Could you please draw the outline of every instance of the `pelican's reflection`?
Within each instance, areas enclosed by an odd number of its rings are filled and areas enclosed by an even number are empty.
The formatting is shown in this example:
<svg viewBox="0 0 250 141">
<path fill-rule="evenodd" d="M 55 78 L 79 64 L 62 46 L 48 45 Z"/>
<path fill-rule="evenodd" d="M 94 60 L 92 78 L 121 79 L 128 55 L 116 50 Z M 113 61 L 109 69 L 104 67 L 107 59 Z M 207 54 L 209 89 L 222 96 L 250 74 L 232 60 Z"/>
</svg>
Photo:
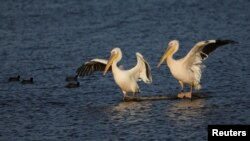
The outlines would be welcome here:
<svg viewBox="0 0 250 141">
<path fill-rule="evenodd" d="M 173 104 L 174 105 L 170 108 L 173 110 L 176 110 L 184 108 L 184 109 L 187 108 L 192 108 L 190 109 L 197 108 L 202 108 L 204 105 L 204 99 L 199 99 L 191 100 L 187 99 L 185 100 L 181 100 Z"/>
<path fill-rule="evenodd" d="M 118 122 L 122 122 L 126 121 L 128 123 L 139 122 L 137 121 L 144 120 L 145 122 L 145 118 L 148 114 L 151 109 L 151 107 L 152 103 L 148 101 L 144 101 L 146 102 L 122 102 L 117 105 L 113 107 L 113 111 L 114 111 L 111 117 L 112 120 Z"/>
<path fill-rule="evenodd" d="M 203 117 L 208 112 L 204 110 L 204 99 L 196 99 L 194 100 L 182 100 L 178 102 L 172 104 L 170 108 L 169 106 L 167 109 L 166 115 L 178 124 L 185 124 L 190 120 L 196 120 Z M 193 122 L 188 122 L 191 123 Z"/>
</svg>

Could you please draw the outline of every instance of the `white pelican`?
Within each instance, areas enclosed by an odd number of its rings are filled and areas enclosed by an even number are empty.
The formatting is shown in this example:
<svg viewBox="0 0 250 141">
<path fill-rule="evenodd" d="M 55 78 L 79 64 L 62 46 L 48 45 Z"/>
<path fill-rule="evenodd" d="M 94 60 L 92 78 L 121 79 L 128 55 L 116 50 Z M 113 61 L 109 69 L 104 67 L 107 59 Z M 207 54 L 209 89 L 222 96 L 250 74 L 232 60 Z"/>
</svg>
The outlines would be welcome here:
<svg viewBox="0 0 250 141">
<path fill-rule="evenodd" d="M 165 53 L 162 57 L 157 67 L 161 67 L 159 66 L 166 60 L 168 66 L 170 70 L 170 71 L 176 80 L 177 79 L 179 82 L 181 87 L 181 91 L 178 95 L 178 97 L 182 98 L 186 97 L 188 98 L 192 98 L 192 89 L 193 87 L 198 90 L 201 89 L 200 79 L 201 79 L 202 70 L 205 66 L 203 64 L 203 60 L 207 58 L 210 53 L 220 46 L 225 45 L 231 43 L 237 43 L 231 40 L 213 40 L 201 41 L 195 44 L 195 45 L 184 58 L 177 60 L 174 59 L 173 56 L 178 50 L 179 48 L 179 41 L 175 40 L 173 40 L 169 42 L 168 47 Z M 184 84 L 189 84 L 191 88 L 190 87 L 190 92 L 186 93 L 183 93 Z"/>
<path fill-rule="evenodd" d="M 139 85 L 138 87 L 137 81 L 142 80 L 146 83 L 148 83 L 148 84 L 152 82 L 152 79 L 150 67 L 148 63 L 139 52 L 136 53 L 137 58 L 137 62 L 136 66 L 129 70 L 123 70 L 118 67 L 117 64 L 122 58 L 122 53 L 120 48 L 115 48 L 111 51 L 111 55 L 109 60 L 108 61 L 103 59 L 94 59 L 90 61 L 85 63 L 80 67 L 77 70 L 77 74 L 80 76 L 84 76 L 89 75 L 96 71 L 103 71 L 103 75 L 105 75 L 108 71 L 112 71 L 114 79 L 116 83 L 120 88 L 122 90 L 124 97 L 122 98 L 126 97 L 128 93 L 133 93 L 133 95 L 140 92 Z"/>
</svg>

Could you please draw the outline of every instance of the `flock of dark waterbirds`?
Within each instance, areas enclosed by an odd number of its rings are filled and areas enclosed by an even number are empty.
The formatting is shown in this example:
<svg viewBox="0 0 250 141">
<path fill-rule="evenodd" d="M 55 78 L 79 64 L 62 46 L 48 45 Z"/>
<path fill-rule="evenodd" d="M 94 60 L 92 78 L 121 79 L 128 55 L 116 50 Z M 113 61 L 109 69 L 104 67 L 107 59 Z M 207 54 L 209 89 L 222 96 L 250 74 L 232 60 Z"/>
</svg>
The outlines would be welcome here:
<svg viewBox="0 0 250 141">
<path fill-rule="evenodd" d="M 34 82 L 33 81 L 33 77 L 31 77 L 28 79 L 21 79 L 20 75 L 12 77 L 9 77 L 8 81 L 11 82 L 20 82 L 22 84 L 33 84 Z"/>
<path fill-rule="evenodd" d="M 73 76 L 70 76 L 66 77 L 65 81 L 69 82 L 64 86 L 67 88 L 76 88 L 80 86 L 80 84 L 77 80 L 78 75 L 77 77 L 77 75 Z M 32 78 L 31 76 L 29 79 L 21 79 L 20 75 L 16 75 L 18 76 L 12 76 L 8 78 L 8 82 L 20 82 L 22 84 L 34 84 L 33 76 Z"/>
</svg>

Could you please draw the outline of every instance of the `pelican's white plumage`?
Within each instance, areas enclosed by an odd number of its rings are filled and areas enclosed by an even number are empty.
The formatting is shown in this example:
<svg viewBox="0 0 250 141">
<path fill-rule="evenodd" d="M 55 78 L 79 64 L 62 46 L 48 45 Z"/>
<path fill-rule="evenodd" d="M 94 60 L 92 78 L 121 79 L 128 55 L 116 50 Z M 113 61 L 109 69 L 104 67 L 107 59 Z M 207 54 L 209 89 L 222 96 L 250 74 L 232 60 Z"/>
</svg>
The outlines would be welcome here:
<svg viewBox="0 0 250 141">
<path fill-rule="evenodd" d="M 148 63 L 139 52 L 136 53 L 137 59 L 137 65 L 129 70 L 124 70 L 117 66 L 117 64 L 122 58 L 122 53 L 120 48 L 115 48 L 111 51 L 111 55 L 109 60 L 99 59 L 94 59 L 85 63 L 80 67 L 77 69 L 77 73 L 80 77 L 81 76 L 89 75 L 96 71 L 104 71 L 103 74 L 105 75 L 107 71 L 112 71 L 114 79 L 116 83 L 120 88 L 122 91 L 124 95 L 125 98 L 129 92 L 134 94 L 140 92 L 139 85 L 138 87 L 137 81 L 142 80 L 146 83 L 151 83 L 152 79 L 150 67 Z"/>
<path fill-rule="evenodd" d="M 225 45 L 231 43 L 235 43 L 234 41 L 230 40 L 213 40 L 201 41 L 196 44 L 195 45 L 184 58 L 177 60 L 174 59 L 173 56 L 178 50 L 179 48 L 179 41 L 175 40 L 173 40 L 169 42 L 168 47 L 165 53 L 162 57 L 158 65 L 158 67 L 166 60 L 168 66 L 172 74 L 179 82 L 181 86 L 181 91 L 183 92 L 184 83 L 185 84 L 189 84 L 191 87 L 190 91 L 187 95 L 183 95 L 179 97 L 185 96 L 191 98 L 192 96 L 192 86 L 196 89 L 200 89 L 201 87 L 200 81 L 202 73 L 202 69 L 206 66 L 203 65 L 203 61 L 207 58 L 210 53 L 220 46 Z"/>
</svg>

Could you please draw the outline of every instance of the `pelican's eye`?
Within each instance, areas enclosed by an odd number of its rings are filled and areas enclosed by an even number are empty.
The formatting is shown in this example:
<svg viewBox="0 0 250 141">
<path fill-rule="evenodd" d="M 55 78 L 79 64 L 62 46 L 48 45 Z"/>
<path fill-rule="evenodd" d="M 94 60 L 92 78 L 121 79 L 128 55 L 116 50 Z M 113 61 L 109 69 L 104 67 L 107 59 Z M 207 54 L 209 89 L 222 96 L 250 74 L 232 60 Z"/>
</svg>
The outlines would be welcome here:
<svg viewBox="0 0 250 141">
<path fill-rule="evenodd" d="M 116 54 L 118 52 L 116 50 L 112 50 L 111 53 L 112 54 Z"/>
<path fill-rule="evenodd" d="M 173 46 L 174 44 L 175 43 L 171 42 L 170 41 L 169 46 Z"/>
</svg>

